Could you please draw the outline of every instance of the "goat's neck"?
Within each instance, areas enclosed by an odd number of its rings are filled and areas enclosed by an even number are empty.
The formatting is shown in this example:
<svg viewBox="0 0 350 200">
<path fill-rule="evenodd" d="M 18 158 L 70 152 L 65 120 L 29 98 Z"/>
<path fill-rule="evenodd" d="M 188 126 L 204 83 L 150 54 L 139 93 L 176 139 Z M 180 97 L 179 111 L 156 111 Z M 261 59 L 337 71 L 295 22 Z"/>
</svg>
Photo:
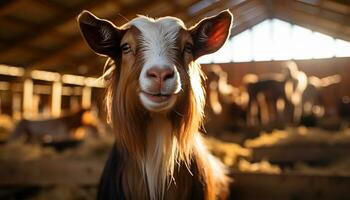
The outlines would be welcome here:
<svg viewBox="0 0 350 200">
<path fill-rule="evenodd" d="M 158 199 L 162 197 L 166 188 L 173 179 L 174 170 L 176 163 L 178 159 L 178 147 L 176 139 L 173 133 L 173 129 L 171 123 L 165 116 L 161 115 L 154 115 L 147 129 L 147 142 L 145 156 L 142 162 L 142 173 L 145 179 L 148 186 L 150 197 L 152 199 Z"/>
<path fill-rule="evenodd" d="M 222 166 L 210 155 L 204 147 L 200 136 L 196 138 L 196 146 L 193 150 L 193 159 L 190 165 L 186 164 L 179 156 L 179 146 L 170 120 L 166 117 L 161 115 L 153 116 L 152 117 L 147 128 L 147 135 L 146 146 L 143 158 L 135 163 L 132 159 L 127 161 L 123 174 L 123 186 L 128 198 L 126 199 L 149 199 L 153 200 L 158 199 L 203 199 L 203 195 L 210 199 L 215 199 L 216 184 L 223 184 L 227 182 Z M 199 180 L 205 178 L 206 187 Z M 215 170 L 215 182 L 212 175 Z M 193 160 L 194 165 L 191 164 Z"/>
</svg>

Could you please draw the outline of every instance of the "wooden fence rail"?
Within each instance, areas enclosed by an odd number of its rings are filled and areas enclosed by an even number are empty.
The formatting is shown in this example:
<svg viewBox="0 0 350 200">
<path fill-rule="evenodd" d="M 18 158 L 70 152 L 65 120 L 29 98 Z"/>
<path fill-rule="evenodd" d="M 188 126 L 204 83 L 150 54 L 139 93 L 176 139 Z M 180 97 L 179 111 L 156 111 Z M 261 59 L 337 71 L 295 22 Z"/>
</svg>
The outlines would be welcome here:
<svg viewBox="0 0 350 200">
<path fill-rule="evenodd" d="M 234 180 L 231 190 L 231 199 L 242 200 L 264 199 L 269 200 L 275 199 L 282 200 L 306 200 L 315 199 L 320 200 L 339 199 L 350 199 L 348 194 L 350 187 L 350 177 L 343 176 L 311 175 L 291 173 L 275 174 L 251 173 L 245 173 L 232 171 L 231 175 Z M 104 163 L 104 159 L 86 160 L 72 160 L 63 158 L 50 159 L 30 161 L 12 162 L 0 162 L 0 189 L 11 187 L 30 187 L 34 186 L 43 187 L 61 185 L 97 186 L 100 174 Z"/>
</svg>

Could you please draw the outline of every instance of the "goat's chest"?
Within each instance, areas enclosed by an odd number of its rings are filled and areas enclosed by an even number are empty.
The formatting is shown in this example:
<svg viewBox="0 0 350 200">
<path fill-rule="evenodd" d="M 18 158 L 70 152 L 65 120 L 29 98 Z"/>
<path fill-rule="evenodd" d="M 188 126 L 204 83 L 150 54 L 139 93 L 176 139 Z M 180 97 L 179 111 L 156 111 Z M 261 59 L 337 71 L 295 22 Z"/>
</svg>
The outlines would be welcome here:
<svg viewBox="0 0 350 200">
<path fill-rule="evenodd" d="M 174 178 L 170 185 L 166 183 L 163 199 L 168 200 L 177 200 L 204 199 L 203 185 L 200 180 L 197 171 L 192 170 L 195 167 L 191 167 L 191 172 L 184 166 L 180 166 L 175 170 L 174 174 Z M 122 174 L 122 187 L 124 195 L 127 199 L 150 200 L 149 192 L 149 188 L 147 182 L 143 176 L 142 172 L 134 166 L 126 167 Z"/>
</svg>

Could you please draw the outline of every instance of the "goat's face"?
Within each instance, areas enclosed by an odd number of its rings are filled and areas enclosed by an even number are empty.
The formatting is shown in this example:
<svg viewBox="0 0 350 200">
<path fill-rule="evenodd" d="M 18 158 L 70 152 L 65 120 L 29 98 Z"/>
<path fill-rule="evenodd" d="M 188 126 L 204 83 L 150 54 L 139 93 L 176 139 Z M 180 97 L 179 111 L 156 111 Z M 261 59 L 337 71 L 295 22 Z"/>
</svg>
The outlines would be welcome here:
<svg viewBox="0 0 350 200">
<path fill-rule="evenodd" d="M 191 87 L 190 81 L 191 77 L 189 66 L 194 60 L 203 55 L 214 52 L 220 48 L 226 40 L 230 31 L 232 16 L 229 11 L 225 11 L 216 16 L 209 18 L 203 20 L 193 27 L 187 29 L 182 21 L 176 18 L 170 17 L 165 17 L 157 19 L 153 19 L 142 16 L 137 17 L 121 27 L 117 27 L 108 21 L 99 19 L 85 10 L 78 18 L 80 29 L 85 39 L 92 49 L 97 53 L 111 57 L 116 63 L 120 63 L 120 79 L 129 80 L 128 85 L 135 85 L 132 88 L 134 95 L 137 96 L 144 108 L 152 112 L 168 112 L 181 98 L 181 91 L 188 92 L 183 90 Z"/>
<path fill-rule="evenodd" d="M 190 62 L 188 54 L 190 53 L 183 51 L 185 45 L 191 45 L 192 42 L 188 36 L 180 36 L 180 30 L 184 29 L 183 23 L 173 18 L 161 18 L 155 21 L 145 17 L 139 17 L 128 23 L 137 30 L 138 34 L 132 34 L 135 38 L 137 45 L 134 45 L 135 50 L 139 52 L 139 57 L 142 58 L 139 77 L 139 97 L 143 106 L 150 111 L 155 112 L 167 111 L 175 105 L 178 93 L 180 92 L 184 77 L 180 77 L 180 73 L 184 76 L 187 74 L 181 72 L 187 70 L 183 67 Z M 128 45 L 127 41 L 123 42 L 124 38 L 122 40 L 122 45 Z"/>
</svg>

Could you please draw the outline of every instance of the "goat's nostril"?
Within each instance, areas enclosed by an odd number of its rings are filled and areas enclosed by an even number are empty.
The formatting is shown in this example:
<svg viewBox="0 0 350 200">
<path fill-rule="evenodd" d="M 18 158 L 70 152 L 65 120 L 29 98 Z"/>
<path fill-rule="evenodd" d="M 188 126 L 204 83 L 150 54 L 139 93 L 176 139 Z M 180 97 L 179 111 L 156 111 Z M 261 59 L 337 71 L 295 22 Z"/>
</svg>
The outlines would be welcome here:
<svg viewBox="0 0 350 200">
<path fill-rule="evenodd" d="M 165 81 L 174 77 L 175 73 L 173 69 L 169 68 L 165 68 L 165 69 L 153 67 L 154 68 L 152 68 L 148 70 L 146 75 L 148 78 L 160 81 Z"/>
<path fill-rule="evenodd" d="M 162 79 L 165 80 L 173 78 L 175 73 L 173 72 L 175 71 L 170 69 L 165 71 L 162 73 Z"/>
<path fill-rule="evenodd" d="M 147 76 L 150 78 L 158 78 L 159 76 L 159 72 L 158 74 L 156 70 L 150 70 L 147 72 Z"/>
</svg>

